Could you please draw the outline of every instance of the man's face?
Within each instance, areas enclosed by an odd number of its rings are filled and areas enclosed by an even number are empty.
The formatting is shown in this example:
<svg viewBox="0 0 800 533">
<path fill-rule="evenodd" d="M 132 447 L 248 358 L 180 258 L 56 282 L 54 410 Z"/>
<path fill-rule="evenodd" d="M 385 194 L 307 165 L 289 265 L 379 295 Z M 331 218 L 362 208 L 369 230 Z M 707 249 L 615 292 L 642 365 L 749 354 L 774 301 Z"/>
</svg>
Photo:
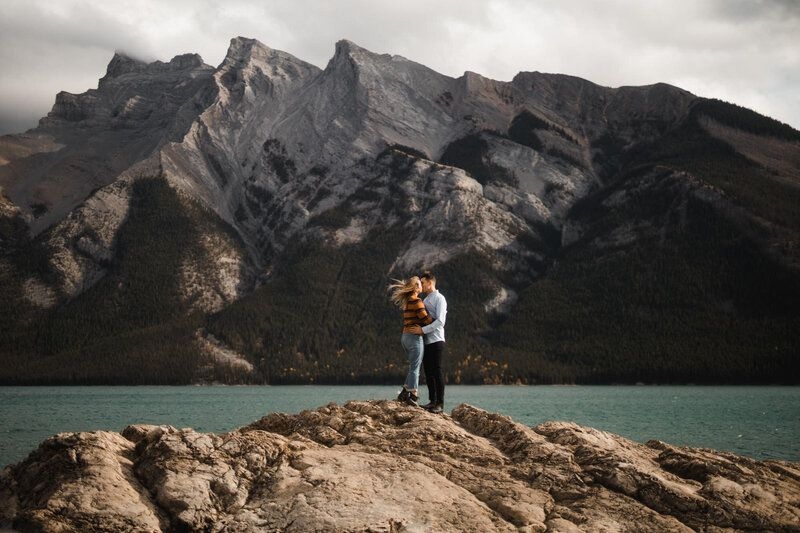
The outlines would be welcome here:
<svg viewBox="0 0 800 533">
<path fill-rule="evenodd" d="M 430 280 L 426 278 L 422 278 L 421 280 L 422 290 L 424 293 L 428 293 L 432 292 L 432 285 Z"/>
</svg>

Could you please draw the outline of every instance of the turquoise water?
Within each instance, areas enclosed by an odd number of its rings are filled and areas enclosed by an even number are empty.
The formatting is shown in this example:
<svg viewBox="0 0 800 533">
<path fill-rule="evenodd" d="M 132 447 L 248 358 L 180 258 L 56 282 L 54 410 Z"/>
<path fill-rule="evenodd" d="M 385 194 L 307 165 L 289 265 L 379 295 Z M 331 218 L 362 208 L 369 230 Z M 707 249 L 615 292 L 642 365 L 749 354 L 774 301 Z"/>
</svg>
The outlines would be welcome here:
<svg viewBox="0 0 800 533">
<path fill-rule="evenodd" d="M 726 450 L 760 459 L 783 459 L 800 461 L 800 387 L 607 386 L 447 386 L 445 407 L 450 410 L 462 401 L 490 411 L 509 415 L 519 422 L 532 426 L 548 420 L 566 420 L 619 434 L 640 442 L 657 439 L 673 444 Z M 341 404 L 352 399 L 393 398 L 398 388 L 387 386 L 197 386 L 177 387 L 144 386 L 140 387 L 0 387 L 0 465 L 15 463 L 25 458 L 43 439 L 60 431 L 120 430 L 130 423 L 166 424 L 209 432 L 225 432 L 249 423 L 270 412 L 294 413 L 334 402 Z"/>
</svg>

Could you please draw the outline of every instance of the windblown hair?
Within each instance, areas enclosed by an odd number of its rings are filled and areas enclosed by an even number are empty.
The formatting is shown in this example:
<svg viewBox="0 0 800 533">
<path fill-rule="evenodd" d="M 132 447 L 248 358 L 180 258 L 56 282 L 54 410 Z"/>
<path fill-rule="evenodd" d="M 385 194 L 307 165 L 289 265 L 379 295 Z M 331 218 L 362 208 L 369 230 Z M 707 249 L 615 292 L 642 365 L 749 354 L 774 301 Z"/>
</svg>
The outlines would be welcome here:
<svg viewBox="0 0 800 533">
<path fill-rule="evenodd" d="M 390 298 L 391 302 L 401 308 L 404 308 L 417 288 L 417 283 L 419 283 L 419 277 L 414 276 L 406 280 L 391 280 L 394 282 L 386 289 L 391 291 Z"/>
</svg>

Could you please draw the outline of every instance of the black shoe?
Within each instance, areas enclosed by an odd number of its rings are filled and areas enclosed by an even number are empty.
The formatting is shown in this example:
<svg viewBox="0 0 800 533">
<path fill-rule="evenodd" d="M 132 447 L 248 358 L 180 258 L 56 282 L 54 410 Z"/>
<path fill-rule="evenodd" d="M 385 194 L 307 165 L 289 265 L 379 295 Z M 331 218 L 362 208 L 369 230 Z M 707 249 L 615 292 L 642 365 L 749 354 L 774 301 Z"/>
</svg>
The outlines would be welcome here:
<svg viewBox="0 0 800 533">
<path fill-rule="evenodd" d="M 412 392 L 405 391 L 408 392 L 408 393 L 404 401 L 406 404 L 417 407 L 419 398 L 417 395 Z"/>
<path fill-rule="evenodd" d="M 401 402 L 407 402 L 410 396 L 410 392 L 405 388 L 403 388 L 400 392 L 397 397 L 397 400 Z"/>
<path fill-rule="evenodd" d="M 430 408 L 429 411 L 430 412 L 434 414 L 439 414 L 443 413 L 443 405 L 441 404 L 437 404 Z"/>
<path fill-rule="evenodd" d="M 434 402 L 430 402 L 420 407 L 424 408 L 422 409 L 428 410 L 432 409 L 436 405 Z"/>
</svg>

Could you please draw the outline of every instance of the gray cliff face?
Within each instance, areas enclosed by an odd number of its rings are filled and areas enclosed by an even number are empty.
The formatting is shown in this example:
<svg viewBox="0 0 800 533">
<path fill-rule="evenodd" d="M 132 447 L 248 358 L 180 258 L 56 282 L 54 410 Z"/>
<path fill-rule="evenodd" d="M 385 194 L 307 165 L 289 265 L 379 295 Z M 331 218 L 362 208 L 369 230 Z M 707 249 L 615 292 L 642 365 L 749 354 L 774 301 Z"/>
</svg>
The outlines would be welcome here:
<svg viewBox="0 0 800 533">
<path fill-rule="evenodd" d="M 39 127 L 25 135 L 4 137 L 5 141 L 26 147 L 30 153 L 12 153 L 5 165 L 0 168 L 0 183 L 5 194 L 18 205 L 34 236 L 41 232 L 51 251 L 50 266 L 60 277 L 58 285 L 48 287 L 50 293 L 73 297 L 85 291 L 105 276 L 115 253 L 115 239 L 128 214 L 131 184 L 136 180 L 164 175 L 161 150 L 172 143 L 181 140 L 209 103 L 214 70 L 195 54 L 177 56 L 167 63 L 158 61 L 148 64 L 116 53 L 97 89 L 80 95 L 59 93 L 52 111 L 40 121 Z M 239 278 L 249 261 L 225 235 L 201 237 L 201 247 L 213 241 L 217 246 L 199 262 L 212 267 L 219 275 L 200 282 L 202 296 L 198 293 L 197 264 L 187 264 L 182 272 L 186 300 L 194 302 L 199 310 L 216 310 L 238 297 L 242 288 L 251 282 Z M 221 262 L 219 258 L 234 258 L 232 268 Z M 29 284 L 39 285 L 42 281 L 34 277 Z M 44 308 L 55 304 L 50 298 Z"/>
<path fill-rule="evenodd" d="M 9 287 L 5 295 L 30 313 L 7 318 L 22 330 L 114 275 L 124 253 L 120 244 L 134 212 L 135 194 L 139 182 L 153 178 L 167 182 L 179 199 L 176 209 L 196 229 L 176 239 L 183 255 L 177 268 L 177 298 L 188 312 L 216 313 L 294 270 L 301 250 L 334 248 L 345 257 L 360 246 L 370 250 L 371 278 L 402 277 L 423 267 L 449 269 L 454 280 L 469 273 L 477 290 L 462 298 L 462 308 L 482 309 L 472 328 L 477 344 L 462 343 L 462 356 L 482 352 L 519 302 L 526 311 L 503 333 L 515 346 L 502 346 L 490 358 L 528 357 L 529 348 L 547 335 L 519 336 L 533 319 L 550 316 L 550 308 L 532 305 L 559 293 L 546 283 L 540 296 L 529 288 L 548 274 L 563 275 L 554 282 L 583 298 L 584 315 L 567 310 L 546 326 L 558 347 L 536 345 L 544 369 L 564 339 L 589 330 L 607 337 L 609 311 L 638 309 L 638 295 L 602 310 L 584 278 L 640 245 L 665 256 L 696 253 L 681 245 L 688 227 L 695 232 L 695 244 L 727 262 L 731 245 L 768 259 L 780 282 L 800 291 L 795 198 L 800 162 L 798 135 L 746 110 L 724 107 L 669 85 L 609 88 L 570 76 L 523 71 L 506 83 L 469 72 L 455 79 L 398 56 L 375 54 L 343 39 L 324 70 L 252 39 L 236 36 L 220 66 L 210 67 L 193 53 L 150 64 L 116 53 L 96 88 L 79 95 L 60 92 L 51 112 L 29 133 L 0 137 L 0 250 L 0 280 Z M 210 358 L 249 368 L 271 356 L 272 323 L 241 324 L 248 333 L 214 330 L 213 320 L 197 320 L 191 337 Z M 729 311 L 732 300 L 746 319 L 753 299 L 771 317 L 769 297 L 783 290 L 755 290 L 745 298 L 721 292 L 757 276 L 760 258 L 729 268 L 730 282 L 700 305 L 688 287 L 697 273 L 679 269 L 678 292 L 690 300 L 614 321 L 614 327 L 684 305 Z M 331 358 L 357 335 L 344 333 L 318 350 Z M 18 350 L 16 336 L 5 349 L 22 358 L 41 348 L 33 339 Z M 286 357 L 305 351 L 303 339 L 279 344 Z M 253 309 L 241 312 L 247 321 L 268 312 L 251 301 Z M 335 294 L 344 275 L 336 272 L 325 289 Z M 274 300 L 284 299 L 296 288 L 280 283 Z M 644 362 L 647 343 L 626 347 Z M 613 262 L 610 277 L 627 277 L 631 272 Z M 574 300 L 570 293 L 555 298 L 566 307 Z M 151 220 L 146 232 L 158 236 L 158 221 Z M 796 317 L 796 308 L 789 304 L 781 316 Z M 713 257 L 699 268 L 719 269 Z M 572 327 L 576 319 L 598 327 Z M 782 347 L 795 341 L 783 334 Z"/>
<path fill-rule="evenodd" d="M 61 279 L 59 285 L 50 289 L 69 297 L 80 294 L 105 275 L 107 264 L 114 254 L 114 239 L 127 214 L 131 180 L 159 175 L 161 171 L 157 149 L 174 138 L 180 138 L 188 123 L 187 115 L 194 115 L 213 71 L 196 53 L 178 56 L 168 63 L 156 62 L 149 65 L 116 53 L 97 88 L 80 95 L 59 93 L 52 111 L 40 121 L 39 127 L 24 135 L 4 137 L 0 144 L 6 151 L 11 143 L 27 147 L 26 153 L 11 152 L 0 170 L 0 188 L 17 205 L 33 236 L 46 232 L 43 236 L 52 250 L 51 266 Z"/>
<path fill-rule="evenodd" d="M 550 80 L 550 91 L 524 83 L 524 75 L 512 83 L 495 82 L 470 72 L 455 80 L 398 56 L 374 54 L 348 41 L 340 41 L 328 66 L 322 71 L 287 54 L 273 51 L 256 42 L 240 38 L 233 40 L 228 56 L 214 76 L 218 95 L 181 142 L 169 145 L 162 153 L 165 174 L 170 181 L 201 201 L 239 231 L 255 262 L 267 268 L 284 248 L 318 214 L 345 204 L 356 192 L 386 176 L 386 167 L 372 163 L 387 146 L 405 146 L 437 161 L 451 144 L 471 134 L 479 134 L 487 149 L 481 156 L 489 166 L 510 177 L 509 183 L 492 182 L 481 188 L 479 204 L 487 207 L 475 210 L 484 236 L 496 235 L 503 244 L 527 233 L 541 239 L 539 226 L 549 226 L 558 231 L 569 208 L 598 181 L 590 160 L 589 141 L 623 119 L 621 110 L 632 101 L 633 113 L 648 117 L 663 103 L 655 88 L 613 92 L 579 80 L 596 93 L 596 100 L 571 114 L 560 113 L 549 99 L 559 82 Z M 555 129 L 540 131 L 542 146 L 531 148 L 490 133 L 504 133 L 522 109 L 541 113 L 540 120 Z M 434 236 L 447 234 L 453 220 L 467 213 L 458 206 L 450 219 L 432 216 L 452 203 L 447 189 L 432 189 L 424 205 L 431 211 L 425 231 Z M 428 266 L 435 266 L 440 260 L 425 255 L 435 242 L 420 236 L 411 250 L 398 255 L 399 264 L 414 267 L 407 259 L 429 257 Z M 446 240 L 444 248 L 486 250 L 486 238 L 463 239 L 463 234 L 456 240 Z M 691 95 L 676 89 L 670 109 L 675 121 L 684 112 Z M 587 132 L 577 129 L 578 116 L 596 115 L 597 129 Z M 518 270 L 519 264 L 498 260 L 496 265 L 503 270 Z M 509 237 L 506 211 L 519 220 Z M 374 218 L 367 211 L 354 218 Z M 441 260 L 453 256 L 445 250 Z M 542 256 L 545 250 L 529 250 Z M 422 175 L 408 177 L 419 182 Z"/>
<path fill-rule="evenodd" d="M 295 415 L 271 414 L 250 425 L 226 434 L 203 434 L 190 429 L 135 425 L 121 432 L 61 433 L 45 441 L 23 461 L 0 472 L 0 527 L 10 525 L 19 531 L 319 531 L 611 531 L 671 532 L 706 531 L 797 531 L 800 472 L 797 463 L 755 460 L 713 450 L 676 447 L 659 441 L 640 444 L 606 432 L 565 422 L 548 422 L 532 428 L 463 403 L 449 415 L 438 416 L 394 402 L 372 400 L 333 404 Z"/>
<path fill-rule="evenodd" d="M 157 149 L 172 137 L 181 136 L 175 128 L 182 120 L 186 104 L 196 105 L 195 96 L 209 80 L 213 69 L 203 64 L 199 56 L 179 56 L 169 63 L 142 64 L 116 54 L 98 87 L 80 95 L 59 93 L 52 111 L 40 121 L 39 127 L 20 138 L 39 157 L 16 158 L 0 168 L 0 182 L 7 196 L 24 211 L 34 235 L 59 222 L 96 190 L 117 180 L 120 175 L 138 162 L 153 156 Z"/>
<path fill-rule="evenodd" d="M 103 275 L 102 261 L 113 254 L 113 237 L 126 212 L 122 182 L 149 174 L 160 175 L 193 200 L 199 201 L 236 230 L 250 256 L 244 260 L 265 269 L 314 216 L 340 205 L 366 184 L 382 179 L 387 169 L 374 161 L 387 146 L 409 147 L 435 162 L 451 145 L 468 135 L 479 135 L 485 164 L 509 179 L 480 184 L 469 203 L 450 197 L 451 187 L 438 187 L 422 193 L 427 199 L 414 211 L 427 219 L 426 233 L 432 236 L 446 234 L 454 219 L 473 221 L 483 229 L 446 242 L 441 257 L 427 261 L 432 267 L 455 251 L 495 249 L 524 234 L 541 237 L 539 227 L 548 225 L 559 232 L 569 208 L 596 184 L 599 176 L 591 163 L 590 142 L 612 128 L 621 139 L 641 134 L 626 127 L 631 116 L 645 120 L 680 120 L 692 96 L 665 85 L 642 88 L 605 89 L 576 78 L 522 72 L 510 83 L 493 81 L 469 72 L 456 80 L 398 56 L 374 54 L 348 41 L 338 42 L 332 59 L 324 70 L 248 38 L 233 38 L 226 59 L 214 70 L 197 55 L 187 54 L 164 62 L 145 63 L 116 53 L 98 87 L 81 95 L 60 93 L 50 114 L 29 135 L 5 138 L 6 154 L 20 154 L 8 147 L 21 144 L 43 157 L 18 157 L 0 168 L 0 183 L 5 194 L 21 209 L 34 235 L 51 227 L 51 242 L 60 258 L 52 263 L 67 279 L 59 289 L 70 296 L 79 293 Z M 530 148 L 502 136 L 522 111 L 533 113 L 544 126 L 537 132 L 541 144 Z M 418 266 L 434 241 L 422 234 L 397 260 L 407 267 Z M 407 180 L 425 183 L 425 163 Z M 519 262 L 495 261 L 504 270 L 519 270 Z M 367 210 L 359 218 L 376 218 Z M 542 256 L 545 250 L 527 250 Z"/>
<path fill-rule="evenodd" d="M 175 186 L 201 202 L 238 230 L 250 250 L 252 260 L 258 263 L 263 259 L 259 241 L 265 238 L 257 217 L 267 201 L 277 195 L 285 201 L 292 192 L 283 186 L 295 174 L 282 150 L 282 144 L 271 137 L 275 124 L 285 112 L 288 101 L 320 70 L 283 52 L 272 50 L 251 39 L 237 38 L 232 40 L 227 56 L 213 76 L 213 101 L 200 115 L 180 142 L 168 144 L 161 154 L 164 176 Z M 291 211 L 291 202 L 285 202 L 287 211 Z"/>
</svg>

